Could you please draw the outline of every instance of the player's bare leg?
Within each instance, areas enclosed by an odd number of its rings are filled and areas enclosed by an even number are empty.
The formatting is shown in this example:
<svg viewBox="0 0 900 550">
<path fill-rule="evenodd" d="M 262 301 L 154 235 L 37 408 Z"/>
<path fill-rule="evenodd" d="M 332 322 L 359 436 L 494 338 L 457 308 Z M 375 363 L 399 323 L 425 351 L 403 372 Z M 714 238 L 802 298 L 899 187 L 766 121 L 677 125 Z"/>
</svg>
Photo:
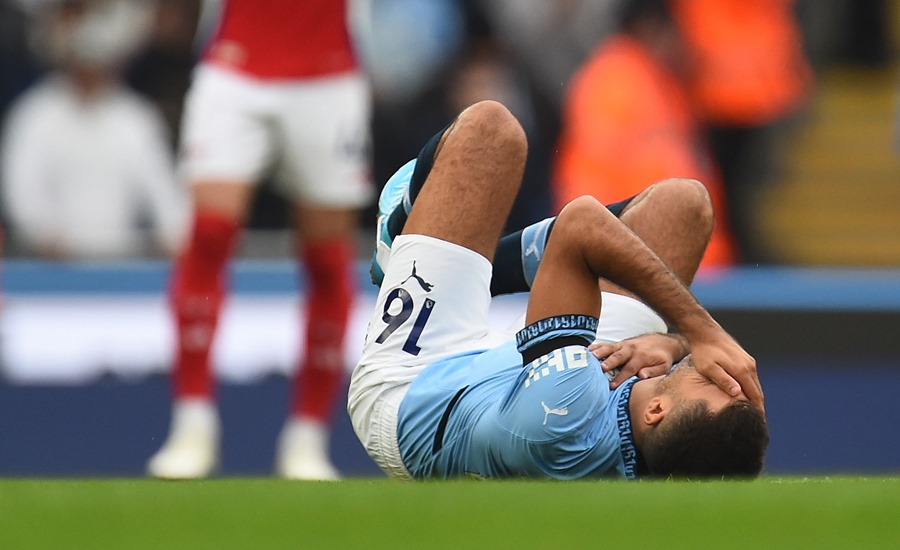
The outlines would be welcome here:
<svg viewBox="0 0 900 550">
<path fill-rule="evenodd" d="M 674 271 L 686 285 L 691 283 L 697 271 L 711 236 L 714 222 L 712 204 L 707 190 L 699 181 L 681 178 L 672 178 L 655 183 L 636 196 L 625 208 L 619 218 L 627 226 Z M 629 294 L 621 288 L 604 281 L 603 290 Z"/>
<path fill-rule="evenodd" d="M 440 135 L 429 141 L 419 158 L 428 164 L 417 179 L 407 202 L 412 203 L 391 243 L 390 264 L 384 271 L 361 358 L 351 377 L 348 399 L 348 412 L 361 443 L 376 463 L 390 475 L 409 476 L 398 449 L 396 437 L 398 406 L 409 385 L 425 367 L 453 353 L 493 346 L 501 342 L 489 330 L 488 313 L 491 266 L 499 236 L 519 188 L 527 154 L 527 143 L 523 129 L 507 109 L 497 102 L 483 101 L 468 108 Z M 386 214 L 394 210 L 379 205 L 380 213 Z M 385 188 L 391 191 L 406 194 L 406 189 Z"/>
<path fill-rule="evenodd" d="M 520 185 L 527 154 L 527 144 L 524 132 L 518 122 L 503 105 L 492 101 L 482 101 L 464 110 L 443 137 L 432 169 L 413 206 L 403 230 L 403 234 L 417 234 L 429 236 L 469 248 L 492 261 L 502 229 Z"/>
<path fill-rule="evenodd" d="M 247 182 L 207 181 L 193 185 L 194 215 L 193 229 L 188 242 L 176 264 L 170 289 L 170 302 L 176 322 L 176 355 L 173 367 L 173 401 L 169 435 L 163 446 L 148 462 L 148 473 L 155 477 L 169 479 L 187 479 L 208 477 L 218 465 L 220 425 L 216 407 L 210 355 L 221 307 L 227 288 L 224 272 L 245 217 L 252 188 Z"/>
<path fill-rule="evenodd" d="M 354 210 L 301 205 L 296 206 L 296 224 L 299 241 L 298 252 L 307 275 L 305 350 L 296 374 L 290 413 L 279 438 L 276 454 L 276 472 L 283 477 L 294 479 L 338 480 L 339 474 L 329 458 L 329 434 L 333 410 L 342 390 L 345 372 L 344 341 L 355 292 L 353 267 L 355 262 L 354 240 L 358 214 Z"/>
</svg>

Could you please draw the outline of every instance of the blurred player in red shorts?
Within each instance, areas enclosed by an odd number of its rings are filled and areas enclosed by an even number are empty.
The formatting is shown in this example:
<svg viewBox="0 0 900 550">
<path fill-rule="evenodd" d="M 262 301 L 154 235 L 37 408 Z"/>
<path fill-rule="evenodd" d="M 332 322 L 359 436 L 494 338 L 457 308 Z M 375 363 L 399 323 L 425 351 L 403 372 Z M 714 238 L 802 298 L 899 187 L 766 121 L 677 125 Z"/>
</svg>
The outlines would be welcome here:
<svg viewBox="0 0 900 550">
<path fill-rule="evenodd" d="M 354 239 L 358 209 L 369 202 L 371 194 L 366 153 L 369 115 L 368 86 L 358 66 L 347 24 L 347 3 L 343 0 L 225 0 L 219 26 L 198 67 L 186 100 L 182 134 L 181 171 L 192 187 L 194 214 L 192 233 L 174 269 L 169 298 L 177 321 L 178 344 L 174 367 L 174 396 L 170 434 L 162 449 L 149 460 L 148 471 L 151 476 L 174 479 L 206 477 L 218 466 L 219 430 L 210 364 L 210 350 L 227 285 L 225 269 L 259 180 L 271 170 L 281 191 L 295 206 L 298 253 L 308 276 L 306 318 L 312 320 L 306 328 L 305 352 L 296 379 L 290 414 L 279 438 L 275 470 L 284 477 L 303 479 L 334 479 L 339 476 L 328 457 L 329 421 L 344 377 L 343 342 L 353 298 Z"/>
</svg>

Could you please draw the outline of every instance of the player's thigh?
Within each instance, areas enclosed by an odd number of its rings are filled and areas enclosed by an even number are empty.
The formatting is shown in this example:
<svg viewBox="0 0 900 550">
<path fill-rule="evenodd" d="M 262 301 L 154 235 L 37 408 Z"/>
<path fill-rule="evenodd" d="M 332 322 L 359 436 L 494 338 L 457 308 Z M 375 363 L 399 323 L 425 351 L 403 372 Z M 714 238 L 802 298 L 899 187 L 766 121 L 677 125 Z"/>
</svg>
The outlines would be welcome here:
<svg viewBox="0 0 900 550">
<path fill-rule="evenodd" d="M 187 95 L 182 126 L 182 143 L 179 170 L 188 182 L 257 182 L 268 168 L 273 157 L 273 135 L 266 119 L 272 95 L 265 85 L 219 69 L 200 65 L 195 74 L 195 79 Z"/>
<path fill-rule="evenodd" d="M 621 213 L 620 219 L 688 285 L 692 281 L 709 242 L 714 224 L 714 215 L 709 192 L 700 181 L 684 178 L 670 178 L 651 185 L 632 200 Z"/>
<path fill-rule="evenodd" d="M 494 101 L 481 101 L 464 110 L 442 137 L 430 172 L 403 229 L 404 233 L 426 235 L 459 245 L 474 251 L 489 259 L 493 258 L 499 237 L 520 184 L 527 153 L 527 141 L 521 125 L 505 107 Z"/>
<path fill-rule="evenodd" d="M 279 139 L 278 184 L 286 195 L 294 201 L 317 207 L 354 209 L 368 204 L 373 194 L 369 173 L 368 153 L 370 110 L 368 87 L 364 78 L 356 73 L 348 73 L 339 76 L 311 79 L 282 86 L 279 98 L 279 115 L 274 122 Z"/>
<path fill-rule="evenodd" d="M 402 235 L 395 240 L 391 258 L 368 328 L 361 365 L 418 365 L 429 364 L 456 353 L 491 347 L 501 342 L 502 338 L 490 332 L 488 317 L 490 298 L 489 286 L 492 266 L 484 257 L 463 247 L 433 238 L 419 235 Z"/>
</svg>

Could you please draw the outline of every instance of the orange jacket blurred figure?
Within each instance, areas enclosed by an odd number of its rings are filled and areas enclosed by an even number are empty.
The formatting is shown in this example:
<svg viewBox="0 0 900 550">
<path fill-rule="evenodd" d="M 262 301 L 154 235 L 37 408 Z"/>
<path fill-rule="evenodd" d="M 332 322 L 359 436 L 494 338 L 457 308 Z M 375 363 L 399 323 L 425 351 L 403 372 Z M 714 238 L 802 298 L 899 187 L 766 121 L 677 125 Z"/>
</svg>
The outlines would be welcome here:
<svg viewBox="0 0 900 550">
<path fill-rule="evenodd" d="M 708 138 L 713 157 L 720 171 L 732 231 L 742 263 L 767 263 L 775 260 L 764 237 L 758 212 L 764 207 L 762 190 L 779 178 L 784 152 L 781 136 L 791 129 L 791 121 L 810 94 L 813 77 L 803 49 L 801 33 L 795 19 L 794 0 L 671 0 L 672 13 L 691 55 L 691 67 L 688 86 L 691 101 Z"/>
<path fill-rule="evenodd" d="M 692 53 L 693 62 L 690 92 L 701 118 L 712 123 L 738 125 L 758 125 L 774 121 L 797 109 L 807 96 L 812 82 L 812 73 L 802 48 L 802 38 L 795 21 L 793 11 L 795 0 L 676 0 L 671 3 L 673 14 Z"/>
<path fill-rule="evenodd" d="M 658 12 L 638 13 L 623 21 L 623 30 L 603 41 L 573 78 L 564 105 L 562 127 L 554 179 L 557 206 L 581 195 L 591 195 L 608 204 L 634 195 L 653 182 L 672 177 L 694 178 L 705 184 L 711 195 L 716 213 L 717 224 L 702 265 L 707 267 L 729 265 L 736 257 L 725 217 L 720 178 L 707 150 L 690 103 L 682 76 L 685 57 L 675 25 L 667 16 L 663 2 L 658 2 Z"/>
</svg>

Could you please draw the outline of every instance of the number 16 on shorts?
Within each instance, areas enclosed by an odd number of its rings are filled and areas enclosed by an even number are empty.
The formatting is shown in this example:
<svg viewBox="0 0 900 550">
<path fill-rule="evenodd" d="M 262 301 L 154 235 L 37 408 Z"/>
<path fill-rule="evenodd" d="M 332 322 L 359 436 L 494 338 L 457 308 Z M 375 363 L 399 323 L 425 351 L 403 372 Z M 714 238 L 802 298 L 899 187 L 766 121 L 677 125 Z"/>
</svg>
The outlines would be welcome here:
<svg viewBox="0 0 900 550">
<path fill-rule="evenodd" d="M 382 319 L 387 325 L 374 342 L 382 345 L 388 337 L 404 325 L 410 318 L 416 306 L 412 297 L 405 289 L 399 287 L 392 290 L 386 297 Z M 426 297 L 421 308 L 416 316 L 409 334 L 402 348 L 404 352 L 417 356 L 421 350 L 417 344 L 419 338 L 435 305 L 435 301 Z M 392 309 L 396 310 L 396 306 L 399 301 L 400 310 L 395 314 L 390 313 Z"/>
</svg>

